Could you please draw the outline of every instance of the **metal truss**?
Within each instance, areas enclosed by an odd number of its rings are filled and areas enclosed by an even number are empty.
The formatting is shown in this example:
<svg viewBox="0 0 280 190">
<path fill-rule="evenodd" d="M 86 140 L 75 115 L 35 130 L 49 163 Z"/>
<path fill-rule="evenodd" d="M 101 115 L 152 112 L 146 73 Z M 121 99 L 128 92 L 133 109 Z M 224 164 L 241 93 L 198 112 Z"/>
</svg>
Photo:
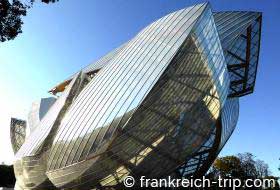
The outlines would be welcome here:
<svg viewBox="0 0 280 190">
<path fill-rule="evenodd" d="M 219 152 L 219 147 L 221 140 L 221 138 L 222 124 L 220 116 L 217 121 L 216 126 L 212 133 L 211 133 L 209 138 L 201 148 L 187 159 L 187 161 L 176 170 L 173 174 L 175 176 L 179 178 L 187 178 L 192 176 L 196 177 L 200 177 L 204 175 L 208 170 L 212 164 Z"/>
<path fill-rule="evenodd" d="M 14 153 L 16 153 L 20 148 L 24 142 L 25 141 L 26 133 L 26 121 L 14 118 L 11 118 L 10 129 L 10 134 L 11 142 Z"/>
<path fill-rule="evenodd" d="M 245 34 L 240 34 L 231 48 L 225 51 L 226 55 L 230 57 L 232 62 L 228 63 L 228 70 L 230 74 L 231 81 L 230 86 L 230 92 L 228 97 L 239 97 L 244 96 L 253 92 L 254 90 L 255 83 L 258 64 L 260 45 L 260 43 L 262 16 L 259 16 L 252 24 L 247 27 Z M 245 57 L 243 54 L 245 51 Z"/>
</svg>

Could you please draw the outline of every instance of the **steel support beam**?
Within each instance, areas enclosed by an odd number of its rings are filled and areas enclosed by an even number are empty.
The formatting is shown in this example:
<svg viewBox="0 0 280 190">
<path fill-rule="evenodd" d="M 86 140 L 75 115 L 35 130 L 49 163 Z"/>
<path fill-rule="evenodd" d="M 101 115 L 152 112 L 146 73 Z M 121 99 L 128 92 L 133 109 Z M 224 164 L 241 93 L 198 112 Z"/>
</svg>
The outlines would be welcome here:
<svg viewBox="0 0 280 190">
<path fill-rule="evenodd" d="M 221 141 L 222 125 L 221 116 L 220 116 L 217 121 L 216 126 L 216 130 L 215 139 L 212 147 L 209 151 L 209 154 L 206 160 L 204 161 L 202 166 L 198 169 L 194 175 L 194 177 L 200 177 L 204 175 L 208 170 L 216 158 L 219 150 L 219 146 Z"/>
<path fill-rule="evenodd" d="M 239 56 L 235 54 L 229 50 L 227 50 L 228 55 L 229 54 L 240 61 L 240 62 L 244 63 L 247 61 L 245 60 Z"/>
<path fill-rule="evenodd" d="M 246 51 L 246 60 L 245 64 L 246 62 L 245 73 L 244 78 L 245 82 L 243 84 L 243 90 L 245 90 L 247 86 L 248 78 L 249 67 L 250 63 L 251 51 L 251 39 L 252 25 L 250 25 L 247 29 L 247 36 Z"/>
</svg>

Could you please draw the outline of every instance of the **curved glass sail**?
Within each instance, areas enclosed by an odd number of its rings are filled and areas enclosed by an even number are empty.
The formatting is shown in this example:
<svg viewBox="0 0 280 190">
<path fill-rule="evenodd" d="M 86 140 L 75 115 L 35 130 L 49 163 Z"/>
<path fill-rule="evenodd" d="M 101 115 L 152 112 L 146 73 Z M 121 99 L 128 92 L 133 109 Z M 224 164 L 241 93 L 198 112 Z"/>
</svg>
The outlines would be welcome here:
<svg viewBox="0 0 280 190">
<path fill-rule="evenodd" d="M 67 79 L 49 91 L 53 94 L 61 93 L 53 104 L 35 106 L 30 115 L 30 122 L 33 129 L 27 139 L 21 142 L 15 157 L 14 167 L 17 180 L 15 189 L 88 189 L 101 188 L 123 189 L 122 182 L 125 176 L 130 175 L 136 178 L 143 175 L 153 178 L 200 176 L 205 174 L 222 148 L 230 137 L 237 123 L 239 112 L 239 97 L 253 92 L 255 82 L 258 59 L 261 28 L 261 13 L 251 12 L 217 12 L 213 14 L 209 3 L 203 3 L 171 13 L 150 24 L 129 41 Z M 40 115 L 44 106 L 45 110 L 44 116 Z"/>
</svg>

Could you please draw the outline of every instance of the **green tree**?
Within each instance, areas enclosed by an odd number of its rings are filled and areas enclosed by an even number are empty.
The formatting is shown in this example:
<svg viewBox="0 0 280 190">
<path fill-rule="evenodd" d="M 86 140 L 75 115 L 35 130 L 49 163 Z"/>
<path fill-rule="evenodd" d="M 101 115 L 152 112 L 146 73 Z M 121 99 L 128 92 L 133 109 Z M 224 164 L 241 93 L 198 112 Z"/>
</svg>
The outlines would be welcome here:
<svg viewBox="0 0 280 190">
<path fill-rule="evenodd" d="M 217 158 L 214 163 L 213 166 L 213 172 L 215 172 L 215 175 L 219 175 L 224 178 L 230 177 L 241 178 L 244 172 L 242 167 L 242 163 L 241 163 L 239 158 L 235 156 L 224 156 L 226 157 Z"/>
<path fill-rule="evenodd" d="M 12 164 L 11 166 L 5 165 L 0 165 L 0 187 L 14 187 L 15 182 L 16 178 L 15 180 L 14 170 Z"/>
<path fill-rule="evenodd" d="M 279 185 L 277 182 L 278 178 L 274 176 L 271 176 L 268 164 L 261 160 L 256 160 L 254 155 L 250 153 L 244 153 L 234 156 L 229 156 L 221 157 L 217 158 L 210 169 L 208 173 L 208 176 L 213 180 L 217 180 L 220 175 L 223 178 L 236 178 L 241 179 L 243 182 L 247 179 L 275 179 L 276 183 L 276 187 L 273 187 L 269 189 L 272 190 L 279 190 Z M 258 189 L 254 187 L 250 189 Z M 248 189 L 250 188 L 245 188 Z"/>
<path fill-rule="evenodd" d="M 22 28 L 23 22 L 21 17 L 26 16 L 27 12 L 28 9 L 31 8 L 35 0 L 31 0 L 26 3 L 24 3 L 19 0 L 11 0 L 13 1 L 5 0 L 0 0 L 0 41 L 3 42 L 5 41 L 14 39 L 20 33 L 22 33 Z M 42 2 L 46 3 L 55 2 L 59 0 L 41 0 Z"/>
</svg>

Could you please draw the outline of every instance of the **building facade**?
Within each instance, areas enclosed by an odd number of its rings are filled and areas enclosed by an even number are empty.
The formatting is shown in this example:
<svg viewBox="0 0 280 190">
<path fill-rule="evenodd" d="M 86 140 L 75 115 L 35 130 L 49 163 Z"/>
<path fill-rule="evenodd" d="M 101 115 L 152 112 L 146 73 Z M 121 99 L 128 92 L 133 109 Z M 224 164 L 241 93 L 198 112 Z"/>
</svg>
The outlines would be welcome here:
<svg viewBox="0 0 280 190">
<path fill-rule="evenodd" d="M 135 37 L 67 79 L 53 88 L 49 92 L 58 96 L 41 119 L 31 122 L 35 123 L 30 134 L 15 156 L 14 168 L 17 180 L 16 189 L 95 189 L 110 188 L 123 189 L 123 178 L 129 175 L 137 178 L 144 175 L 150 178 L 163 178 L 170 176 L 177 178 L 193 176 L 200 176 L 206 173 L 216 157 L 231 135 L 237 123 L 239 111 L 239 97 L 252 93 L 254 89 L 259 55 L 261 30 L 261 12 L 213 12 L 208 2 L 183 9 L 167 15 L 152 23 L 138 33 Z"/>
<path fill-rule="evenodd" d="M 11 140 L 12 148 L 15 154 L 18 151 L 25 141 L 26 135 L 26 121 L 19 119 L 15 118 L 11 118 L 10 127 L 10 138 Z"/>
</svg>

